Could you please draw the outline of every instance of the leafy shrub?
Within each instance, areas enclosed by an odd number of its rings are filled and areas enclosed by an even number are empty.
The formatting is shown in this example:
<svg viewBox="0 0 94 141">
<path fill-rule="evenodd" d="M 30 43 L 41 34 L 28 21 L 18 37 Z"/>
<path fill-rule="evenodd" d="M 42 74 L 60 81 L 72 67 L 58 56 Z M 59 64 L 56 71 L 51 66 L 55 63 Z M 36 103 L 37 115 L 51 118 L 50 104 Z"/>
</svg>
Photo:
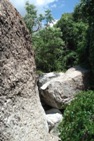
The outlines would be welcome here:
<svg viewBox="0 0 94 141">
<path fill-rule="evenodd" d="M 85 92 L 86 91 L 82 92 L 78 95 L 76 97 L 66 109 L 64 113 L 64 118 L 60 124 L 59 128 L 61 140 L 64 141 L 94 141 L 94 91 L 89 91 Z"/>
</svg>

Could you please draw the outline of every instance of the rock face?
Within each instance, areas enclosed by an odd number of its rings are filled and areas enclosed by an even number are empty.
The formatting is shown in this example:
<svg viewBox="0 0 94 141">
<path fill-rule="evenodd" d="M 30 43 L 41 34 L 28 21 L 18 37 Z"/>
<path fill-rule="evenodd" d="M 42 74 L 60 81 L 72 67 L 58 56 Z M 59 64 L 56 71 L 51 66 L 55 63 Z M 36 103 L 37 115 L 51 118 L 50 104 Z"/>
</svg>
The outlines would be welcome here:
<svg viewBox="0 0 94 141">
<path fill-rule="evenodd" d="M 48 127 L 47 125 L 45 113 L 42 107 L 40 102 L 36 85 L 35 77 L 36 77 L 35 73 L 35 69 L 34 54 L 31 45 L 31 40 L 27 29 L 22 19 L 17 11 L 13 7 L 9 2 L 8 0 L 0 0 L 0 141 L 44 141 L 49 140 L 47 137 Z"/>
<path fill-rule="evenodd" d="M 48 76 L 49 78 L 49 74 L 47 75 L 47 73 L 45 78 L 45 74 L 42 79 L 41 77 L 39 80 L 40 92 L 40 96 L 41 94 L 42 98 L 45 102 L 47 104 L 53 107 L 60 109 L 64 108 L 66 105 L 67 104 L 74 98 L 74 95 L 82 90 L 85 90 L 87 88 L 89 79 L 89 71 L 78 66 L 77 67 L 71 68 L 65 73 L 56 74 L 56 77 L 53 78 L 53 77 L 49 79 L 47 78 L 46 77 Z"/>
<path fill-rule="evenodd" d="M 53 130 L 51 129 L 55 128 L 55 125 L 56 127 L 58 123 L 59 124 L 62 120 L 63 119 L 62 114 L 58 109 L 54 108 L 51 109 L 47 111 L 46 112 L 46 116 L 49 127 L 49 130 Z"/>
</svg>

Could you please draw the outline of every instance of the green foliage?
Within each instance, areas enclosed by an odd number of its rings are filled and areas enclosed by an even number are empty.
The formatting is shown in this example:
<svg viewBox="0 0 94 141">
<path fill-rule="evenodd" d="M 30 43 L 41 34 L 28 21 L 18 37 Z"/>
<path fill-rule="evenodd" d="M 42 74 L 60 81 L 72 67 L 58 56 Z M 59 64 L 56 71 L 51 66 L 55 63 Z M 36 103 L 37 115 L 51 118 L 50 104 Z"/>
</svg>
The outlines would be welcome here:
<svg viewBox="0 0 94 141">
<path fill-rule="evenodd" d="M 79 3 L 80 4 L 76 5 L 75 9 L 74 7 L 73 18 L 75 22 L 80 22 L 81 21 L 85 23 L 87 23 L 87 18 L 85 18 L 84 13 L 83 13 L 81 4 Z"/>
<path fill-rule="evenodd" d="M 86 36 L 87 43 L 88 57 L 89 63 L 91 67 L 91 70 L 93 75 L 92 79 L 93 77 L 93 83 L 94 81 L 94 0 L 81 0 L 80 6 L 81 8 L 82 13 L 83 11 L 83 15 L 87 20 L 88 24 L 88 28 L 87 37 Z"/>
<path fill-rule="evenodd" d="M 65 52 L 64 59 L 66 63 L 65 68 L 67 69 L 72 66 L 76 65 L 83 62 L 86 62 L 86 34 L 88 26 L 86 22 L 85 24 L 82 20 L 77 21 L 77 22 L 75 21 L 73 15 L 71 14 L 65 13 L 67 14 L 63 14 L 61 18 L 56 25 L 58 27 L 61 29 L 63 36 L 62 38 L 65 42 Z"/>
<path fill-rule="evenodd" d="M 45 16 L 44 17 L 46 18 L 44 18 L 46 22 L 46 26 L 49 26 L 50 23 L 53 23 L 54 19 L 52 15 L 50 10 L 49 9 L 45 11 Z"/>
<path fill-rule="evenodd" d="M 94 0 L 81 0 L 80 5 L 82 13 L 83 11 L 83 16 L 89 20 L 91 17 L 93 22 L 94 18 L 93 20 L 94 14 Z"/>
<path fill-rule="evenodd" d="M 64 113 L 64 118 L 61 123 L 59 127 L 61 140 L 64 141 L 94 141 L 94 91 L 89 91 L 85 92 L 86 91 L 82 92 L 76 96 L 75 101 L 74 99 L 71 103 L 66 109 Z"/>
<path fill-rule="evenodd" d="M 57 71 L 62 70 L 63 67 L 62 62 L 63 50 L 64 42 L 61 38 L 62 34 L 59 28 L 51 27 L 50 28 L 50 23 L 53 23 L 54 19 L 53 18 L 50 10 L 46 10 L 44 16 L 41 13 L 39 17 L 37 15 L 36 7 L 34 5 L 30 4 L 27 1 L 26 6 L 26 10 L 27 12 L 24 18 L 26 24 L 32 36 L 33 48 L 34 46 L 35 53 L 35 57 L 37 69 L 46 72 L 53 71 Z M 44 19 L 45 27 L 40 30 L 39 31 L 41 23 L 42 19 L 43 21 Z M 35 34 L 34 31 L 35 28 L 37 32 Z"/>
<path fill-rule="evenodd" d="M 43 70 L 41 71 L 47 72 L 60 70 L 62 69 L 62 65 L 63 49 L 64 43 L 61 38 L 62 33 L 61 32 L 59 28 L 51 27 L 47 27 L 43 29 L 38 32 L 34 35 L 33 34 L 33 39 L 36 39 L 34 40 L 33 40 L 33 44 L 35 51 L 35 56 L 37 68 L 39 70 Z"/>
<path fill-rule="evenodd" d="M 26 15 L 24 16 L 24 20 L 28 29 L 29 29 L 30 33 L 38 31 L 41 27 L 41 22 L 44 18 L 42 14 L 41 13 L 38 17 L 36 8 L 33 4 L 29 4 L 29 2 L 26 2 L 25 8 L 26 10 Z"/>
<path fill-rule="evenodd" d="M 32 35 L 33 32 L 36 32 L 40 30 L 42 26 L 42 21 L 44 20 L 46 26 L 50 26 L 48 25 L 54 21 L 54 20 L 52 16 L 51 11 L 49 9 L 45 10 L 45 14 L 44 15 L 40 14 L 38 16 L 36 8 L 33 4 L 31 4 L 28 2 L 27 1 L 25 7 L 26 11 L 26 15 L 24 16 L 24 20 L 26 24 L 26 25 Z"/>
<path fill-rule="evenodd" d="M 42 70 L 43 71 L 52 71 L 65 70 L 75 65 L 84 64 L 84 66 L 90 66 L 93 76 L 93 81 L 94 79 L 94 1 L 92 0 L 81 0 L 80 2 L 75 8 L 73 13 L 66 13 L 62 15 L 62 16 L 55 26 L 51 28 L 49 23 L 53 23 L 54 19 L 53 18 L 50 10 L 46 10 L 44 16 L 41 13 L 38 17 L 37 11 L 35 6 L 27 2 L 26 5 L 26 12 L 27 12 L 24 18 L 26 24 L 32 36 L 32 39 L 35 50 L 37 66 L 37 68 Z M 42 29 L 42 20 L 45 24 L 45 25 Z M 61 31 L 57 29 L 60 27 Z M 38 31 L 37 34 L 33 32 Z M 62 31 L 62 36 L 61 34 Z"/>
</svg>

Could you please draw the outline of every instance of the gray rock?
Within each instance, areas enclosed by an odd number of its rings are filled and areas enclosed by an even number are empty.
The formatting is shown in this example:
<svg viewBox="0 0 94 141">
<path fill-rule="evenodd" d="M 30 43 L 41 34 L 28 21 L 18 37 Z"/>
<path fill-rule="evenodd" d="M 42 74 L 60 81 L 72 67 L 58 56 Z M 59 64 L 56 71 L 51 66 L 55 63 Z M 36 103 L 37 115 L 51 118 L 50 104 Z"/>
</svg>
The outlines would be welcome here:
<svg viewBox="0 0 94 141">
<path fill-rule="evenodd" d="M 61 73 L 57 75 L 58 76 L 47 81 L 45 82 L 47 83 L 43 83 L 39 89 L 40 89 L 40 94 L 42 97 L 42 98 L 45 102 L 47 104 L 53 107 L 60 109 L 65 108 L 66 104 L 70 103 L 70 102 L 74 97 L 76 94 L 77 93 L 81 91 L 82 90 L 86 90 L 84 89 L 88 88 L 89 76 L 89 71 L 78 66 L 77 67 L 71 68 L 67 71 L 61 75 Z M 39 81 L 40 83 L 40 80 Z"/>
<path fill-rule="evenodd" d="M 56 128 L 58 124 L 62 121 L 63 117 L 61 112 L 57 109 L 55 108 L 53 108 L 47 111 L 46 112 L 46 116 L 49 127 L 50 132 L 53 128 Z"/>
<path fill-rule="evenodd" d="M 34 57 L 34 53 L 32 49 L 31 42 L 31 38 L 27 29 L 21 17 L 14 7 L 10 4 L 8 0 L 0 0 L 0 141 L 50 141 L 50 137 L 51 137 L 48 133 L 48 127 L 45 113 L 41 105 L 37 88 L 36 83 L 35 64 Z M 54 136 L 53 139 L 54 141 Z"/>
<path fill-rule="evenodd" d="M 56 77 L 61 76 L 65 73 L 60 72 L 62 73 L 51 72 L 50 73 L 46 73 L 42 74 L 39 78 L 39 85 L 40 87 L 44 84 L 49 81 L 53 78 L 58 78 Z"/>
</svg>

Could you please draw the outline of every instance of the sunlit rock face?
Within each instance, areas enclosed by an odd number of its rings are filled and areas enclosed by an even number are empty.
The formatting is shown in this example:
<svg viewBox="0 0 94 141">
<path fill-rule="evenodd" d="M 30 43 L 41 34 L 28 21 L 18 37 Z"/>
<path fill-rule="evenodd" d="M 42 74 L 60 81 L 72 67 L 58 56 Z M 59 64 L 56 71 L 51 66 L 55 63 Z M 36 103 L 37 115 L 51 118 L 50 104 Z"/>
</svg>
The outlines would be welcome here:
<svg viewBox="0 0 94 141">
<path fill-rule="evenodd" d="M 52 107 L 60 109 L 65 109 L 66 105 L 68 104 L 74 99 L 75 95 L 83 90 L 84 90 L 88 89 L 89 83 L 90 75 L 90 71 L 86 69 L 79 67 L 81 66 L 77 66 L 69 69 L 64 73 L 60 72 L 61 73 L 49 73 L 45 74 L 41 77 L 39 79 L 39 84 L 40 94 L 42 98 L 42 99 L 46 104 L 51 106 Z"/>
<path fill-rule="evenodd" d="M 44 111 L 41 105 L 38 93 L 35 78 L 36 80 L 35 70 L 34 53 L 32 49 L 31 43 L 31 39 L 27 29 L 21 17 L 14 7 L 10 4 L 8 0 L 0 0 L 0 141 L 48 141 L 48 137 L 47 136 L 48 128 L 46 120 Z"/>
</svg>

